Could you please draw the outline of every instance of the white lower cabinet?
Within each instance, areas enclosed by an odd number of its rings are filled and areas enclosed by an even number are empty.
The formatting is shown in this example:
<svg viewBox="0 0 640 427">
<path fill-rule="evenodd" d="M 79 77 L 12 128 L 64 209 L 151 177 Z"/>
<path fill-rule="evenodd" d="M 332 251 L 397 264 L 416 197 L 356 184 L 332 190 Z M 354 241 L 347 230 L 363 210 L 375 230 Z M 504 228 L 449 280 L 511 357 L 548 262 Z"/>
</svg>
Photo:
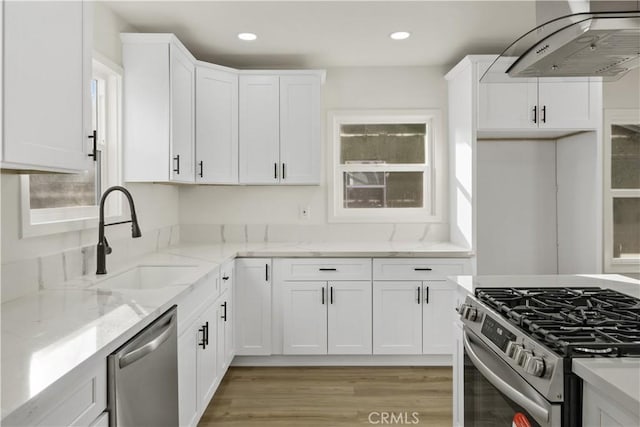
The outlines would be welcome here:
<svg viewBox="0 0 640 427">
<path fill-rule="evenodd" d="M 284 282 L 282 286 L 283 334 L 283 354 L 327 354 L 327 311 L 326 282 Z"/>
<path fill-rule="evenodd" d="M 583 427 L 619 427 L 640 426 L 640 409 L 636 408 L 634 413 L 623 407 L 620 403 L 615 401 L 611 397 L 604 394 L 591 384 L 585 382 L 583 389 Z"/>
<path fill-rule="evenodd" d="M 372 286 L 371 281 L 342 281 L 328 283 L 328 289 L 329 303 L 327 307 L 328 312 L 327 321 L 328 337 L 327 354 L 372 354 Z"/>
<path fill-rule="evenodd" d="M 235 279 L 236 312 L 235 345 L 237 355 L 249 356 L 260 355 L 271 355 L 271 258 L 242 258 L 236 260 Z"/>
<path fill-rule="evenodd" d="M 422 350 L 422 308 L 420 297 L 422 282 L 410 281 L 373 281 L 373 354 L 420 354 Z"/>
<path fill-rule="evenodd" d="M 454 342 L 452 325 L 455 320 L 454 301 L 454 289 L 447 281 L 432 281 L 428 282 L 423 282 L 422 299 L 422 354 L 452 354 Z"/>
</svg>

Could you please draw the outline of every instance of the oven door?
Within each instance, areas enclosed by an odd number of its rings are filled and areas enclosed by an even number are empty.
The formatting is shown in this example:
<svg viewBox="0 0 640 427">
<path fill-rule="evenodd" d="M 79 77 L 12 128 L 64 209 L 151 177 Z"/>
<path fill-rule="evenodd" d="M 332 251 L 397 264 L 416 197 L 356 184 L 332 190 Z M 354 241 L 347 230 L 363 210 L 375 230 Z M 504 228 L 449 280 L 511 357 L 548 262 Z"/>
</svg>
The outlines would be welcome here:
<svg viewBox="0 0 640 427">
<path fill-rule="evenodd" d="M 562 405 L 558 403 L 553 404 L 548 401 L 530 385 L 479 338 L 472 332 L 465 328 L 463 336 L 464 348 L 464 427 L 519 427 L 560 426 Z"/>
</svg>

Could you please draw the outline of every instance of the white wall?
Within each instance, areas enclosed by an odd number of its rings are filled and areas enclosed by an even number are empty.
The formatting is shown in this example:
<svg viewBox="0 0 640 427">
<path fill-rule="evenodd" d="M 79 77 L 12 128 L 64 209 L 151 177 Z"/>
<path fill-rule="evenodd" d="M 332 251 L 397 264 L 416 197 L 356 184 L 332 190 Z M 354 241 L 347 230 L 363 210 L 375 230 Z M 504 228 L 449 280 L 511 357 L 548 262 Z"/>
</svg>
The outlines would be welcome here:
<svg viewBox="0 0 640 427">
<path fill-rule="evenodd" d="M 603 85 L 603 105 L 604 109 L 640 109 L 640 67 L 632 70 L 619 80 L 611 82 L 605 82 Z"/>
<path fill-rule="evenodd" d="M 20 239 L 21 222 L 20 207 L 20 175 L 1 173 L 1 225 L 2 301 L 10 299 L 43 286 L 49 281 L 81 274 L 92 267 L 92 248 L 97 241 L 97 229 L 63 233 L 38 237 Z M 178 208 L 178 188 L 174 186 L 149 184 L 127 184 L 134 197 L 139 221 L 143 235 L 140 239 L 132 240 L 130 236 L 130 224 L 111 227 L 107 233 L 114 249 L 107 262 L 113 265 L 132 256 L 153 250 L 177 240 Z M 95 3 L 94 50 L 116 64 L 121 65 L 120 32 L 136 30 L 100 3 Z M 125 205 L 124 211 L 129 212 Z"/>
<path fill-rule="evenodd" d="M 322 185 L 316 186 L 286 187 L 268 186 L 235 187 L 213 186 L 180 187 L 180 224 L 297 224 L 301 226 L 326 226 L 328 188 L 326 183 L 328 134 L 325 123 L 328 111 L 339 109 L 419 109 L 432 108 L 441 110 L 445 118 L 447 109 L 447 88 L 443 76 L 445 69 L 438 67 L 419 67 L 389 68 L 328 68 L 326 82 L 322 89 L 323 115 Z M 425 229 L 424 223 L 410 227 L 403 227 L 407 230 L 404 239 L 420 239 Z M 448 238 L 448 228 L 432 224 L 429 239 L 444 240 Z M 379 231 L 386 235 L 394 229 L 392 225 L 368 226 L 366 235 Z M 307 220 L 301 220 L 298 213 L 300 206 L 311 206 L 311 217 Z M 443 125 L 443 142 L 446 141 L 446 121 Z M 443 217 L 447 217 L 446 206 L 449 200 L 445 199 L 445 209 Z M 356 225 L 349 227 L 353 230 L 360 228 Z"/>
</svg>

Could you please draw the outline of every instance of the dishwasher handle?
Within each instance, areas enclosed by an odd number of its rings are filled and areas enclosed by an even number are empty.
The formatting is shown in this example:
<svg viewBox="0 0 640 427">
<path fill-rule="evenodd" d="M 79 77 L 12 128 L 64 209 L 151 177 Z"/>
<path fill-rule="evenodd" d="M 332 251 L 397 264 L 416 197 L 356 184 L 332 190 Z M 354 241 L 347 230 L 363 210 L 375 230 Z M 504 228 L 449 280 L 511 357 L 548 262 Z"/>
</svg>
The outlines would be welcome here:
<svg viewBox="0 0 640 427">
<path fill-rule="evenodd" d="M 151 340 L 147 342 L 143 345 L 133 350 L 129 351 L 124 355 L 119 357 L 119 364 L 120 370 L 132 364 L 156 350 L 161 345 L 170 337 L 175 327 L 175 321 L 174 323 L 175 316 L 172 312 L 170 316 L 160 331 L 149 331 Z"/>
</svg>

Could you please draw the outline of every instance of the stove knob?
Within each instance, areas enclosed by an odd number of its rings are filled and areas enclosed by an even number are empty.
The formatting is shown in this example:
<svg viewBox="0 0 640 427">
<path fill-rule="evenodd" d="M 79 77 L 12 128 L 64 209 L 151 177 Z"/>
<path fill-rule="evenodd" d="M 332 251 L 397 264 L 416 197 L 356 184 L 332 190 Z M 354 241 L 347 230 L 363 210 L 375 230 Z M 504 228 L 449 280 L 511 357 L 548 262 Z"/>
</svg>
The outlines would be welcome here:
<svg viewBox="0 0 640 427">
<path fill-rule="evenodd" d="M 466 318 L 466 316 L 470 308 L 470 305 L 463 303 L 458 307 L 457 311 L 462 319 Z"/>
<path fill-rule="evenodd" d="M 509 357 L 515 361 L 517 363 L 522 354 L 524 350 L 522 344 L 513 343 L 511 353 Z"/>
<path fill-rule="evenodd" d="M 531 350 L 528 350 L 524 349 L 520 357 L 517 361 L 517 362 L 520 366 L 524 367 L 528 361 L 532 358 L 533 358 L 533 354 Z"/>
<path fill-rule="evenodd" d="M 526 362 L 524 366 L 525 372 L 531 375 L 538 377 L 543 377 L 545 370 L 545 365 L 544 361 L 541 357 L 537 356 L 531 356 Z"/>
<path fill-rule="evenodd" d="M 514 341 L 509 341 L 507 344 L 505 351 L 505 353 L 509 358 L 513 358 L 516 347 L 517 346 L 519 345 Z"/>
<path fill-rule="evenodd" d="M 476 322 L 478 319 L 478 312 L 477 308 L 471 307 L 467 310 L 466 317 L 467 319 L 473 322 Z"/>
</svg>

